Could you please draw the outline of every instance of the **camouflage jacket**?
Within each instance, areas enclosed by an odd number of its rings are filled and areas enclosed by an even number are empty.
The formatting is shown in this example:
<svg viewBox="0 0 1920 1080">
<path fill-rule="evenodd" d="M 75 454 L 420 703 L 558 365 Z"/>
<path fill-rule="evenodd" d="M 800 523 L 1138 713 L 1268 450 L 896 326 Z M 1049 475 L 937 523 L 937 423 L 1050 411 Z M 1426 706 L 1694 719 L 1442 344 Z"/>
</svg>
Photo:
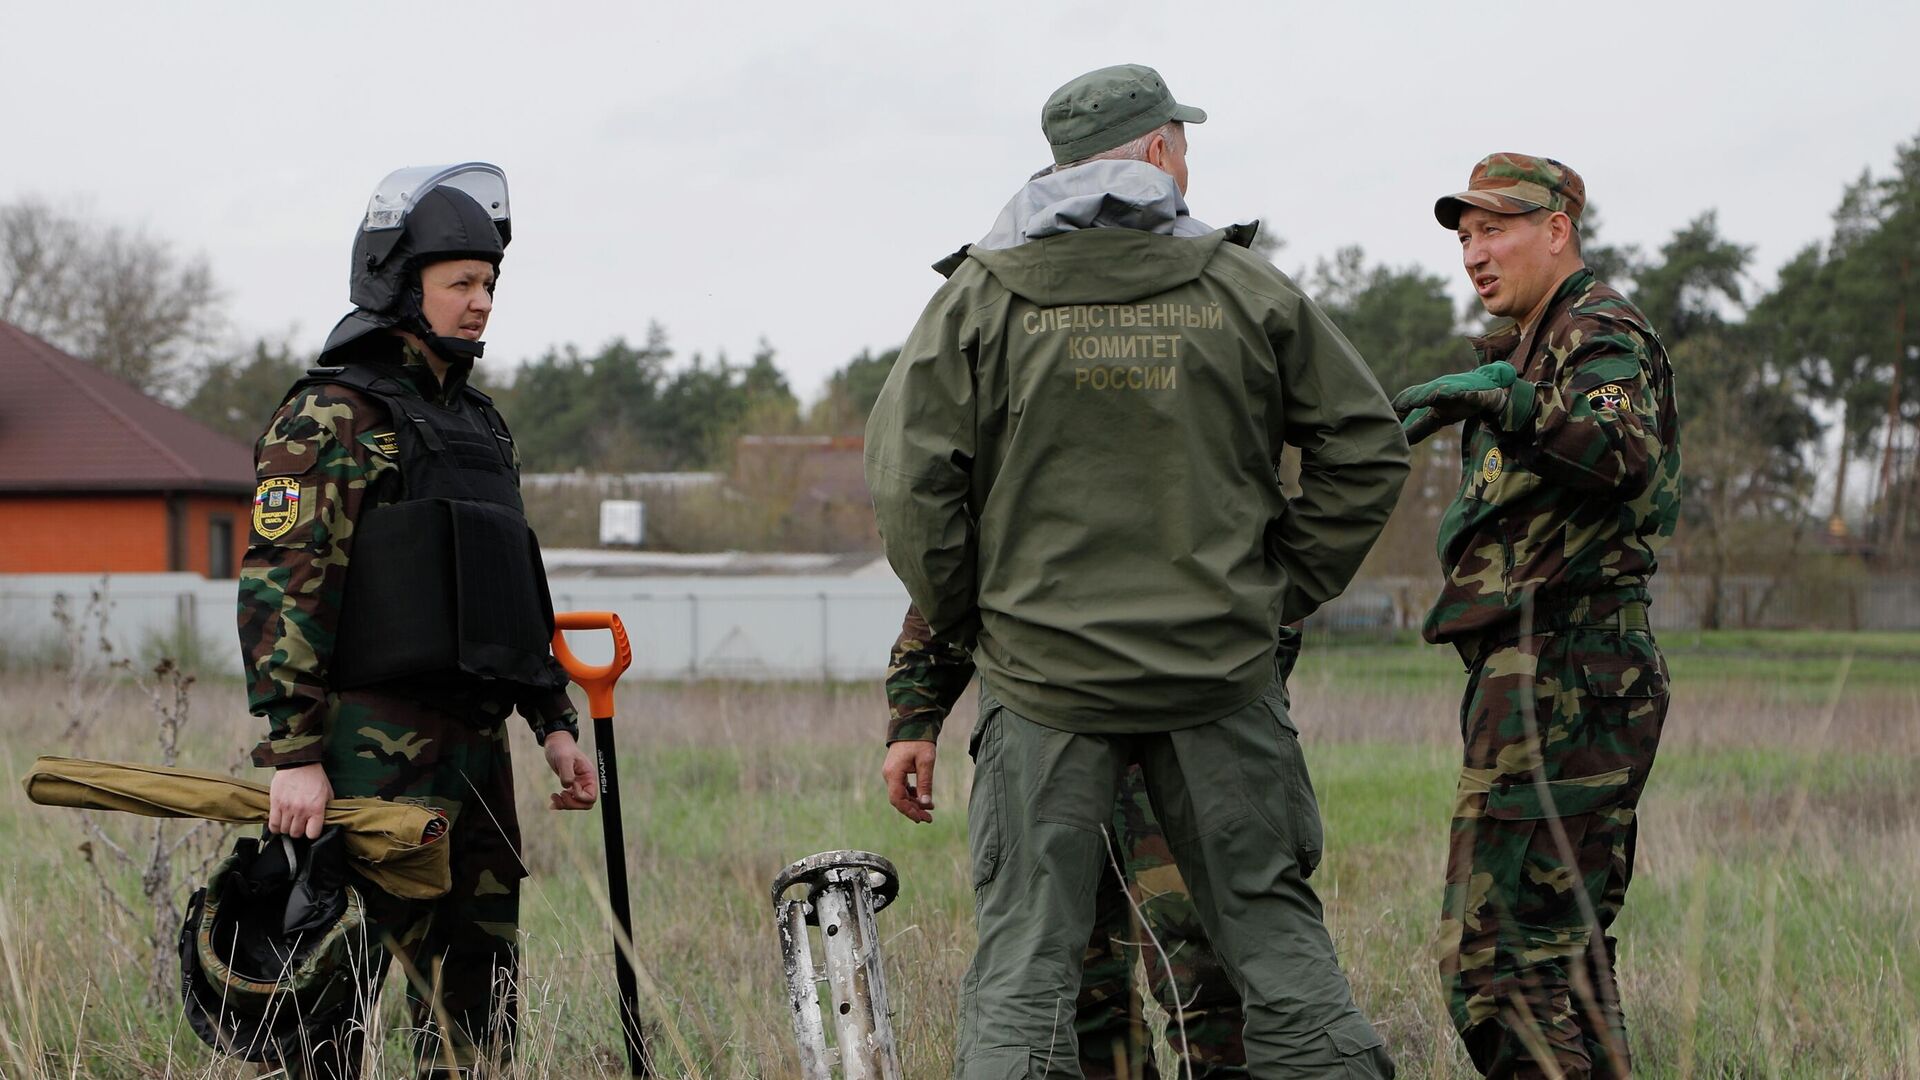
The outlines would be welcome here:
<svg viewBox="0 0 1920 1080">
<path fill-rule="evenodd" d="M 268 736 L 253 750 L 253 762 L 264 768 L 319 762 L 330 719 L 328 669 L 352 551 L 355 524 L 368 509 L 399 500 L 402 490 L 394 429 L 383 407 L 346 387 L 324 384 L 305 388 L 280 406 L 256 444 L 257 489 L 248 547 L 239 580 L 238 623 L 251 711 L 269 720 Z M 418 350 L 404 349 L 403 381 L 427 400 L 446 404 L 458 393 L 465 376 L 456 369 L 441 386 Z M 529 695 L 517 705 L 531 723 L 575 719 L 563 689 Z"/>
<path fill-rule="evenodd" d="M 891 650 L 885 686 L 889 717 L 886 742 L 936 740 L 949 713 L 972 679 L 976 669 L 969 651 L 956 642 L 936 639 L 926 620 L 915 607 L 909 605 L 901 632 Z"/>
<path fill-rule="evenodd" d="M 1509 629 L 1528 599 L 1545 616 L 1585 598 L 1589 614 L 1602 617 L 1626 602 L 1643 600 L 1661 548 L 1674 531 L 1679 511 L 1678 423 L 1668 357 L 1645 315 L 1583 267 L 1564 281 L 1530 334 L 1512 324 L 1473 342 L 1481 363 L 1508 360 L 1519 374 L 1502 415 L 1468 422 L 1463 434 L 1460 491 L 1442 519 L 1437 546 L 1447 583 L 1426 621 L 1423 634 L 1431 642 L 1458 641 Z"/>
</svg>

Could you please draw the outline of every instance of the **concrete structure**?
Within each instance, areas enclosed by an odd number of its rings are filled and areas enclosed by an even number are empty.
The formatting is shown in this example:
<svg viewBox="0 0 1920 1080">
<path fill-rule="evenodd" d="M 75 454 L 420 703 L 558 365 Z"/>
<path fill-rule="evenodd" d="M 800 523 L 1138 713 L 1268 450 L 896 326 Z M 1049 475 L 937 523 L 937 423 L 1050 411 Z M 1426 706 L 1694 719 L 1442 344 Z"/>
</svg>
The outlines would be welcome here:
<svg viewBox="0 0 1920 1080">
<path fill-rule="evenodd" d="M 556 610 L 611 610 L 621 615 L 635 653 L 629 679 L 739 678 L 753 680 L 877 679 L 882 673 L 908 601 L 904 589 L 892 576 L 736 576 L 595 578 L 554 575 L 550 582 Z M 197 659 L 200 674 L 241 676 L 241 657 L 235 625 L 236 585 L 231 581 L 211 581 L 189 574 L 78 575 L 0 575 L 0 656 L 29 665 L 55 657 L 62 634 L 53 614 L 56 596 L 64 595 L 71 611 L 83 610 L 97 593 L 107 605 L 107 635 L 117 655 L 147 658 L 164 651 Z M 585 634 L 576 650 L 588 662 L 604 662 L 611 638 L 604 634 Z"/>
<path fill-rule="evenodd" d="M 687 556 L 663 576 L 583 576 L 578 564 L 549 575 L 556 610 L 612 610 L 620 615 L 632 640 L 635 679 L 878 680 L 908 603 L 905 590 L 882 563 L 838 573 L 802 568 L 811 556 L 773 556 L 784 563 L 776 573 L 758 575 L 698 564 L 694 559 L 725 560 L 726 556 Z M 240 676 L 241 662 L 235 627 L 236 585 L 185 574 L 76 575 L 0 575 L 0 661 L 31 665 L 56 655 L 61 634 L 52 612 L 57 594 L 77 613 L 99 592 L 111 606 L 106 623 L 116 656 L 151 657 L 161 652 L 203 661 L 195 666 L 202 674 Z M 1746 612 L 1757 627 L 1920 631 L 1920 578 L 1880 578 L 1843 586 L 1788 582 L 1775 589 L 1763 613 L 1756 592 Z M 1359 582 L 1308 622 L 1310 647 L 1324 635 L 1359 641 L 1411 641 L 1436 587 L 1431 579 L 1379 579 Z M 1657 577 L 1653 622 L 1662 634 L 1699 628 L 1699 578 Z M 588 662 L 605 662 L 611 638 L 585 634 L 576 651 Z M 1769 583 L 1739 581 L 1735 589 L 1759 590 Z"/>
</svg>

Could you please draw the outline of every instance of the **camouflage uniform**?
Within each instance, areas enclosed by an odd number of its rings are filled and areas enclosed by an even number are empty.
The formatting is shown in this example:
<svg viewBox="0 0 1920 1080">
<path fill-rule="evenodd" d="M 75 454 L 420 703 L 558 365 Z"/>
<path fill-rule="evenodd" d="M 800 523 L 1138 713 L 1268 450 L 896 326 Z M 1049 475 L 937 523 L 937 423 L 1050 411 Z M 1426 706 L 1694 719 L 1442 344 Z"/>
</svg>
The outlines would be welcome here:
<svg viewBox="0 0 1920 1080">
<path fill-rule="evenodd" d="M 269 734 L 253 751 L 254 764 L 271 768 L 322 762 L 336 797 L 373 796 L 432 806 L 449 816 L 453 887 L 446 897 L 432 902 L 402 901 L 358 880 L 369 902 L 369 922 L 388 949 L 370 958 L 364 1006 L 372 1001 L 392 951 L 402 956 L 424 1072 L 451 1061 L 463 1066 L 490 1052 L 509 1056 L 516 1010 L 518 882 L 523 877 L 506 723 L 516 706 L 534 725 L 575 720 L 563 690 L 501 694 L 499 684 L 437 685 L 432 692 L 397 687 L 337 692 L 327 680 L 357 523 L 369 509 L 398 500 L 402 488 L 393 431 L 384 410 L 349 388 L 318 384 L 301 390 L 279 409 L 256 445 L 258 479 L 254 527 L 240 580 L 239 627 L 253 712 L 268 718 Z M 353 1076 L 358 1064 L 355 1015 L 333 1031 L 307 1031 L 308 1047 L 288 1049 L 293 1075 Z M 401 380 L 426 400 L 448 405 L 465 379 L 457 367 L 441 386 L 417 350 L 405 348 Z M 442 1017 L 452 1027 L 444 1046 L 438 1036 Z"/>
<path fill-rule="evenodd" d="M 1125 862 L 1126 885 L 1108 868 L 1097 891 L 1095 927 L 1085 957 L 1075 1023 L 1083 1072 L 1091 1080 L 1122 1076 L 1157 1077 L 1150 1033 L 1133 990 L 1133 973 L 1149 928 L 1175 969 L 1169 979 L 1166 965 L 1149 948 L 1144 962 L 1154 994 L 1168 1015 L 1167 1042 L 1179 1053 L 1179 1033 L 1184 1025 L 1186 1056 L 1196 1078 L 1246 1076 L 1241 1004 L 1202 928 L 1192 900 L 1150 804 L 1140 768 L 1131 765 L 1122 781 L 1111 824 L 1115 842 Z M 891 654 L 885 689 L 891 713 L 887 741 L 937 740 L 943 722 L 975 674 L 972 658 L 960 644 L 936 639 L 919 611 L 910 606 Z M 1278 659 L 1282 684 L 1299 654 L 1299 631 L 1283 627 Z M 1146 917 L 1145 929 L 1135 918 L 1128 896 Z M 1172 1017 L 1175 1009 L 1185 1009 L 1177 1022 Z"/>
<path fill-rule="evenodd" d="M 1532 1038 L 1550 1047 L 1559 1076 L 1627 1076 L 1626 1032 L 1614 972 L 1615 941 L 1609 935 L 1632 873 L 1636 809 L 1655 755 L 1668 702 L 1666 667 L 1646 621 L 1647 584 L 1678 517 L 1678 426 L 1668 359 L 1643 314 L 1584 268 L 1562 281 L 1530 334 L 1513 325 L 1474 342 L 1482 365 L 1506 360 L 1518 372 L 1503 410 L 1464 427 L 1461 490 L 1442 521 L 1438 547 L 1447 582 L 1424 627 L 1426 639 L 1456 645 L 1471 673 L 1461 712 L 1464 758 L 1451 832 L 1439 953 L 1453 1021 L 1477 1066 L 1488 1076 L 1547 1076 L 1523 1043 Z"/>
</svg>

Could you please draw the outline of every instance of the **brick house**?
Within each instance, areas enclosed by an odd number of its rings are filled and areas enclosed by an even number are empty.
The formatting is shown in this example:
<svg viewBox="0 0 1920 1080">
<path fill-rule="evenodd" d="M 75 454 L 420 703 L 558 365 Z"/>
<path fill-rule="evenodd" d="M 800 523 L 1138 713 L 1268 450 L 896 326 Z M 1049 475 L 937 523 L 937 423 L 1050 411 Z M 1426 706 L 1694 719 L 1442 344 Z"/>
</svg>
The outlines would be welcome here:
<svg viewBox="0 0 1920 1080">
<path fill-rule="evenodd" d="M 213 578 L 234 578 L 245 546 L 254 485 L 251 449 L 202 425 L 118 379 L 9 324 L 0 321 L 0 573 L 192 571 Z"/>
<path fill-rule="evenodd" d="M 857 435 L 743 435 L 736 440 L 731 482 L 735 490 L 783 506 L 783 531 L 788 543 L 802 550 L 831 551 L 879 551 L 879 539 L 863 469 L 864 438 Z"/>
</svg>

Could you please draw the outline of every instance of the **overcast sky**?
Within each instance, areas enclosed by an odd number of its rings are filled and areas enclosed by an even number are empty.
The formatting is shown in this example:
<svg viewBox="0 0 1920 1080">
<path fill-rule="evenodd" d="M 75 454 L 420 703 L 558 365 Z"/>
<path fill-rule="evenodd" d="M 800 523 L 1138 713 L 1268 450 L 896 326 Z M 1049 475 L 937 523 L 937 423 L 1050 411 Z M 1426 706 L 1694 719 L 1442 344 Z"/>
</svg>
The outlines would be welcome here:
<svg viewBox="0 0 1920 1080">
<path fill-rule="evenodd" d="M 1049 156 L 1037 120 L 1047 94 L 1082 70 L 1127 61 L 1157 66 L 1178 99 L 1208 110 L 1210 122 L 1190 131 L 1193 213 L 1214 225 L 1258 217 L 1288 242 L 1276 261 L 1291 273 L 1354 243 L 1374 261 L 1421 265 L 1459 279 L 1456 243 L 1430 217 L 1434 197 L 1461 188 L 1475 159 L 1497 149 L 1554 155 L 1583 173 L 1608 240 L 1654 247 L 1698 213 L 1717 208 L 1724 233 L 1756 247 L 1756 286 L 1804 244 L 1824 237 L 1843 186 L 1920 133 L 1920 3 L 1633 3 L 1596 5 L 1025 3 L 985 4 L 15 3 L 0 18 L 0 203 L 33 194 L 205 253 L 226 293 L 235 336 L 287 334 L 311 351 L 346 308 L 347 250 L 370 191 L 397 166 L 476 159 L 499 163 L 510 179 L 515 229 L 484 363 L 507 367 L 566 341 L 590 350 L 618 334 L 637 339 L 657 319 L 678 351 L 745 360 L 764 336 L 804 398 L 859 349 L 897 345 L 939 280 L 927 264 L 983 233 L 1004 201 Z"/>
</svg>

